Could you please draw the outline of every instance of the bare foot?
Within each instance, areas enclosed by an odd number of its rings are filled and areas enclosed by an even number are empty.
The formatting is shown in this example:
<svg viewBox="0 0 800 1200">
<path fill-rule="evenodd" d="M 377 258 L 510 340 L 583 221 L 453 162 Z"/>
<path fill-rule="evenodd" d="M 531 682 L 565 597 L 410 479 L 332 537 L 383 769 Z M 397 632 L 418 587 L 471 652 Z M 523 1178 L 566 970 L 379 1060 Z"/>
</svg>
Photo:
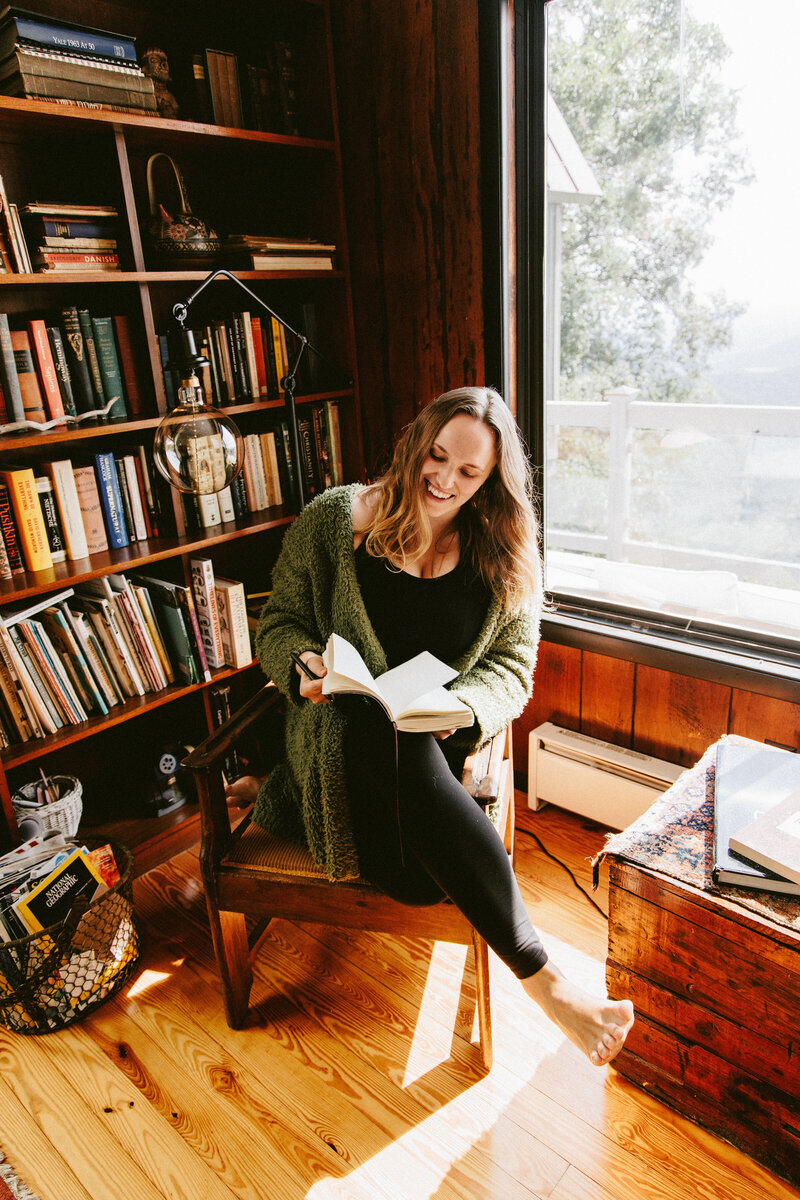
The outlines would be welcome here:
<svg viewBox="0 0 800 1200">
<path fill-rule="evenodd" d="M 254 803 L 262 781 L 255 776 L 247 775 L 240 778 L 225 786 L 225 792 L 226 800 L 242 807 Z"/>
<path fill-rule="evenodd" d="M 557 967 L 548 962 L 542 969 L 522 982 L 527 994 L 538 1003 L 541 1009 L 588 1058 L 596 1067 L 610 1063 L 622 1047 L 634 1020 L 634 1010 L 631 1000 L 614 1001 L 593 996 L 568 980 Z"/>
</svg>

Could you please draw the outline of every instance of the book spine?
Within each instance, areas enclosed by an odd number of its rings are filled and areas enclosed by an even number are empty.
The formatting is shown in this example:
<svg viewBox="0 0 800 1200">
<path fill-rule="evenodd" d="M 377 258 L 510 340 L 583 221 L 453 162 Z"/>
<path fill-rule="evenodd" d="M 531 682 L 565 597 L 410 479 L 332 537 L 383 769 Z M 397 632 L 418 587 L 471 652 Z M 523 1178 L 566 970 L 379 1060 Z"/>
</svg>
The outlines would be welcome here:
<svg viewBox="0 0 800 1200">
<path fill-rule="evenodd" d="M 61 331 L 58 326 L 53 325 L 45 327 L 50 347 L 64 414 L 73 416 L 77 414 L 64 344 Z"/>
<path fill-rule="evenodd" d="M 18 623 L 23 636 L 27 639 L 33 657 L 38 664 L 43 678 L 66 721 L 70 724 L 78 724 L 87 718 L 87 714 L 80 703 L 66 675 L 65 670 L 39 621 L 29 620 Z"/>
<path fill-rule="evenodd" d="M 102 507 L 95 472 L 92 466 L 74 467 L 74 480 L 83 523 L 88 555 L 94 554 L 107 550 L 109 544 L 102 513 Z"/>
<path fill-rule="evenodd" d="M 113 398 L 114 402 L 108 414 L 111 419 L 127 419 L 128 414 L 125 400 L 121 370 L 116 348 L 112 321 L 110 317 L 99 317 L 91 319 L 106 404 Z"/>
<path fill-rule="evenodd" d="M 24 421 L 26 417 L 17 372 L 7 313 L 0 313 L 0 374 L 2 378 L 3 390 L 10 416 L 13 421 Z"/>
<path fill-rule="evenodd" d="M 131 584 L 131 593 L 138 606 L 142 620 L 147 629 L 151 643 L 157 655 L 164 677 L 168 683 L 173 683 L 175 678 L 173 669 L 162 637 L 159 628 L 150 596 L 146 587 L 136 584 Z"/>
<path fill-rule="evenodd" d="M 299 466 L 303 479 L 305 494 L 308 499 L 315 497 L 321 490 L 317 468 L 314 437 L 310 415 L 304 414 L 298 417 L 298 435 L 301 460 Z"/>
<path fill-rule="evenodd" d="M 255 353 L 255 348 L 251 314 L 246 310 L 242 314 L 243 329 L 246 357 L 247 374 L 249 383 L 249 391 L 252 399 L 257 399 L 260 394 L 258 375 Z"/>
<path fill-rule="evenodd" d="M 113 453 L 109 451 L 95 455 L 94 460 L 97 477 L 99 495 L 104 514 L 109 543 L 112 548 L 121 548 L 130 544 L 125 522 L 122 498 Z"/>
<path fill-rule="evenodd" d="M 0 534 L 0 579 L 11 579 L 13 575 L 8 555 L 3 538 Z"/>
<path fill-rule="evenodd" d="M 299 136 L 297 93 L 297 77 L 294 45 L 286 41 L 276 41 L 275 48 L 277 91 L 283 133 L 292 136 Z"/>
<path fill-rule="evenodd" d="M 249 464 L 252 475 L 253 494 L 255 498 L 255 510 L 261 510 L 269 507 L 269 497 L 267 489 L 260 438 L 258 434 L 250 434 L 245 436 L 245 462 Z"/>
<path fill-rule="evenodd" d="M 67 558 L 65 539 L 52 486 L 51 480 L 46 476 L 36 476 L 35 481 L 45 527 L 52 562 L 63 562 Z"/>
<path fill-rule="evenodd" d="M 196 658 L 199 671 L 199 677 L 207 682 L 211 681 L 211 675 L 197 616 L 191 589 L 190 588 L 180 587 L 177 593 L 179 601 L 182 607 L 186 624 L 191 638 L 193 654 Z"/>
<path fill-rule="evenodd" d="M 124 694 L 116 680 L 110 663 L 100 640 L 86 614 L 70 607 L 68 611 L 76 638 L 82 649 L 106 704 L 109 709 L 124 701 Z"/>
<path fill-rule="evenodd" d="M 131 415 L 141 415 L 145 410 L 145 397 L 142 380 L 134 347 L 130 318 L 125 314 L 113 316 L 113 322 L 123 385 L 123 392 L 127 400 L 127 407 Z"/>
<path fill-rule="evenodd" d="M 19 628 L 15 626 L 8 630 L 25 672 L 25 684 L 32 702 L 35 694 L 38 711 L 47 715 L 43 719 L 47 732 L 55 732 L 70 722 L 63 714 L 61 707 L 57 703 L 42 673 L 42 669 L 27 640 Z"/>
<path fill-rule="evenodd" d="M 109 710 L 102 691 L 95 678 L 90 664 L 75 633 L 68 606 L 63 603 L 46 610 L 40 618 L 55 649 L 58 653 L 87 711 L 107 715 Z"/>
<path fill-rule="evenodd" d="M 25 567 L 22 557 L 19 535 L 13 513 L 9 489 L 5 482 L 0 481 L 0 530 L 8 559 L 12 575 L 24 573 Z"/>
<path fill-rule="evenodd" d="M 77 311 L 86 353 L 86 357 L 89 367 L 93 393 L 93 407 L 97 409 L 103 408 L 106 402 L 93 328 L 90 313 L 86 309 Z"/>
<path fill-rule="evenodd" d="M 61 310 L 61 319 L 64 332 L 64 343 L 76 410 L 80 414 L 96 410 L 95 393 L 77 307 L 71 306 Z"/>
<path fill-rule="evenodd" d="M 122 35 L 110 35 L 75 25 L 54 23 L 33 15 L 18 15 L 11 12 L 10 21 L 16 30 L 17 40 L 55 49 L 63 52 L 95 57 L 101 57 L 137 63 L 135 40 Z"/>
<path fill-rule="evenodd" d="M 37 319 L 28 321 L 28 331 L 38 376 L 49 419 L 56 419 L 65 415 L 61 392 L 46 326 L 44 320 Z"/>
<path fill-rule="evenodd" d="M 39 237 L 47 236 L 70 239 L 97 238 L 113 240 L 117 240 L 117 226 L 111 223 L 95 222 L 82 219 L 52 218 L 28 218 L 28 227 Z"/>
<path fill-rule="evenodd" d="M 82 559 L 88 557 L 89 552 L 78 493 L 76 487 L 71 460 L 58 460 L 41 465 L 51 482 L 60 518 L 67 555 L 72 560 Z"/>
<path fill-rule="evenodd" d="M 145 76 L 140 66 L 101 59 L 18 46 L 4 65 L 4 74 L 20 76 L 24 81 L 29 78 L 35 81 L 46 79 L 68 80 L 90 84 L 96 83 L 113 88 L 122 88 L 134 92 L 154 94 L 153 80 Z"/>
<path fill-rule="evenodd" d="M 253 659 L 248 626 L 244 585 L 236 581 L 224 579 L 216 579 L 215 584 L 219 612 L 221 637 L 225 652 L 226 661 L 231 667 L 242 668 L 250 665 Z"/>
<path fill-rule="evenodd" d="M 192 54 L 192 74 L 194 89 L 194 99 L 195 119 L 201 123 L 213 123 L 205 61 L 201 53 Z"/>
<path fill-rule="evenodd" d="M 331 486 L 331 476 L 327 429 L 324 410 L 322 406 L 315 406 L 311 412 L 316 455 L 319 471 L 320 483 L 323 489 Z"/>
<path fill-rule="evenodd" d="M 53 566 L 42 512 L 38 497 L 33 470 L 29 468 L 1 472 L 3 480 L 8 487 L 24 560 L 28 570 L 33 572 L 47 570 Z"/>
<path fill-rule="evenodd" d="M 143 541 L 147 539 L 148 533 L 139 475 L 137 468 L 137 461 L 132 454 L 127 454 L 122 457 L 122 467 L 127 486 L 132 516 L 132 528 L 137 541 Z"/>
<path fill-rule="evenodd" d="M 264 398 L 268 395 L 268 388 L 267 373 L 264 355 L 262 320 L 258 317 L 251 317 L 251 330 L 258 391 L 258 396 Z"/>
<path fill-rule="evenodd" d="M 212 560 L 206 558 L 190 559 L 192 585 L 198 622 L 209 668 L 219 668 L 225 666 L 225 658 L 220 629 L 220 623 L 214 584 L 214 573 Z"/>
<path fill-rule="evenodd" d="M 132 506 L 127 477 L 122 456 L 115 456 L 114 460 L 117 478 L 122 504 L 124 522 L 130 543 L 136 542 L 138 538 L 135 531 Z"/>
<path fill-rule="evenodd" d="M 42 423 L 48 419 L 36 371 L 29 336 L 26 330 L 13 330 L 10 334 L 25 419 L 30 421 Z"/>
<path fill-rule="evenodd" d="M 73 269 L 77 270 L 96 267 L 101 270 L 110 267 L 119 267 L 119 256 L 114 252 L 103 252 L 52 250 L 45 248 L 39 248 L 34 257 L 34 262 L 37 267 L 45 269 L 54 268 L 69 270 Z"/>
<path fill-rule="evenodd" d="M 231 485 L 220 490 L 217 494 L 219 504 L 221 520 L 223 523 L 236 520 L 236 514 L 232 494 Z"/>
<path fill-rule="evenodd" d="M 127 106 L 142 112 L 157 112 L 157 106 L 152 81 L 148 90 L 127 86 L 119 86 L 116 82 L 117 76 L 112 77 L 115 81 L 107 80 L 89 82 L 61 77 L 50 77 L 38 72 L 34 74 L 25 69 L 4 81 L 1 89 L 8 94 L 22 94 L 44 99 L 63 99 L 105 102 Z M 127 82 L 123 76 L 118 76 L 121 85 Z M 131 79 L 134 85 L 139 82 L 135 79 Z"/>
<path fill-rule="evenodd" d="M 331 481 L 333 486 L 344 484 L 344 474 L 342 456 L 340 424 L 339 419 L 339 409 L 337 401 L 327 401 L 325 407 L 325 414 L 327 429 L 328 450 L 330 463 Z"/>
</svg>

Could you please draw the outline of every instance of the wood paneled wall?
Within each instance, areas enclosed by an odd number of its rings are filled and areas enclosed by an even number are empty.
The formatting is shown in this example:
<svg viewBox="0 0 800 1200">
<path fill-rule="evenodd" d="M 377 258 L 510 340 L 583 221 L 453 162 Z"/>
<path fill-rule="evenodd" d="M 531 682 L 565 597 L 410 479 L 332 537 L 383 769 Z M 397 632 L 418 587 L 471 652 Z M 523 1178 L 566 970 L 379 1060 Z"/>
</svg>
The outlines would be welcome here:
<svg viewBox="0 0 800 1200">
<path fill-rule="evenodd" d="M 398 433 L 428 401 L 447 388 L 484 382 L 477 5 L 444 0 L 332 0 L 332 17 L 353 291 L 359 381 L 364 413 L 365 449 L 368 474 L 382 470 Z"/>
<path fill-rule="evenodd" d="M 534 695 L 514 728 L 515 765 L 519 776 L 527 773 L 528 735 L 533 728 L 547 721 L 685 766 L 692 765 L 709 745 L 727 732 L 800 750 L 800 705 L 736 688 L 553 643 L 542 642 L 534 680 Z"/>
</svg>

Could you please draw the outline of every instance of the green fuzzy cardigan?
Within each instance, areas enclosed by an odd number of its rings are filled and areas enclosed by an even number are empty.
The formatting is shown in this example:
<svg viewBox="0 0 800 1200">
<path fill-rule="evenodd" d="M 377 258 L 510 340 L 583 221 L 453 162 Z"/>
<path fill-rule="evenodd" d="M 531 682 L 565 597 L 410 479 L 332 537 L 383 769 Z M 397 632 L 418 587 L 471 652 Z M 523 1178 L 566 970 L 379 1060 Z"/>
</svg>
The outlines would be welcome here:
<svg viewBox="0 0 800 1200">
<path fill-rule="evenodd" d="M 335 704 L 312 704 L 299 698 L 298 676 L 289 654 L 309 650 L 321 653 L 332 631 L 348 639 L 359 651 L 373 676 L 387 670 L 386 658 L 367 615 L 357 580 L 353 543 L 352 498 L 359 485 L 331 488 L 308 505 L 288 529 L 273 574 L 273 590 L 260 618 L 255 647 L 264 671 L 289 700 L 286 720 L 284 761 L 272 770 L 259 791 L 253 815 L 256 822 L 277 835 L 308 846 L 316 863 L 334 880 L 358 876 L 358 860 L 348 812 L 343 757 L 344 716 Z M 493 736 L 520 714 L 531 692 L 538 640 L 538 612 L 505 613 L 496 599 L 491 602 L 482 629 L 469 650 L 451 665 L 460 673 L 449 689 L 475 711 L 475 725 L 452 736 L 469 751 Z"/>
</svg>

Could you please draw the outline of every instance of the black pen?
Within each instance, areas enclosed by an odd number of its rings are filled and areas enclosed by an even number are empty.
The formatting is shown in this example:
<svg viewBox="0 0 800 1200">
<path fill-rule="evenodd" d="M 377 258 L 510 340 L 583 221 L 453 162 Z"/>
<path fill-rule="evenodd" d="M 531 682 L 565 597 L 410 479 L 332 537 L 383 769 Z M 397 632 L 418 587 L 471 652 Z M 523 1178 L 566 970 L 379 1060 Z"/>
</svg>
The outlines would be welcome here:
<svg viewBox="0 0 800 1200">
<path fill-rule="evenodd" d="M 311 670 L 300 656 L 295 652 L 291 652 L 290 656 L 293 661 L 310 680 L 319 680 L 321 677 L 312 672 Z"/>
</svg>

